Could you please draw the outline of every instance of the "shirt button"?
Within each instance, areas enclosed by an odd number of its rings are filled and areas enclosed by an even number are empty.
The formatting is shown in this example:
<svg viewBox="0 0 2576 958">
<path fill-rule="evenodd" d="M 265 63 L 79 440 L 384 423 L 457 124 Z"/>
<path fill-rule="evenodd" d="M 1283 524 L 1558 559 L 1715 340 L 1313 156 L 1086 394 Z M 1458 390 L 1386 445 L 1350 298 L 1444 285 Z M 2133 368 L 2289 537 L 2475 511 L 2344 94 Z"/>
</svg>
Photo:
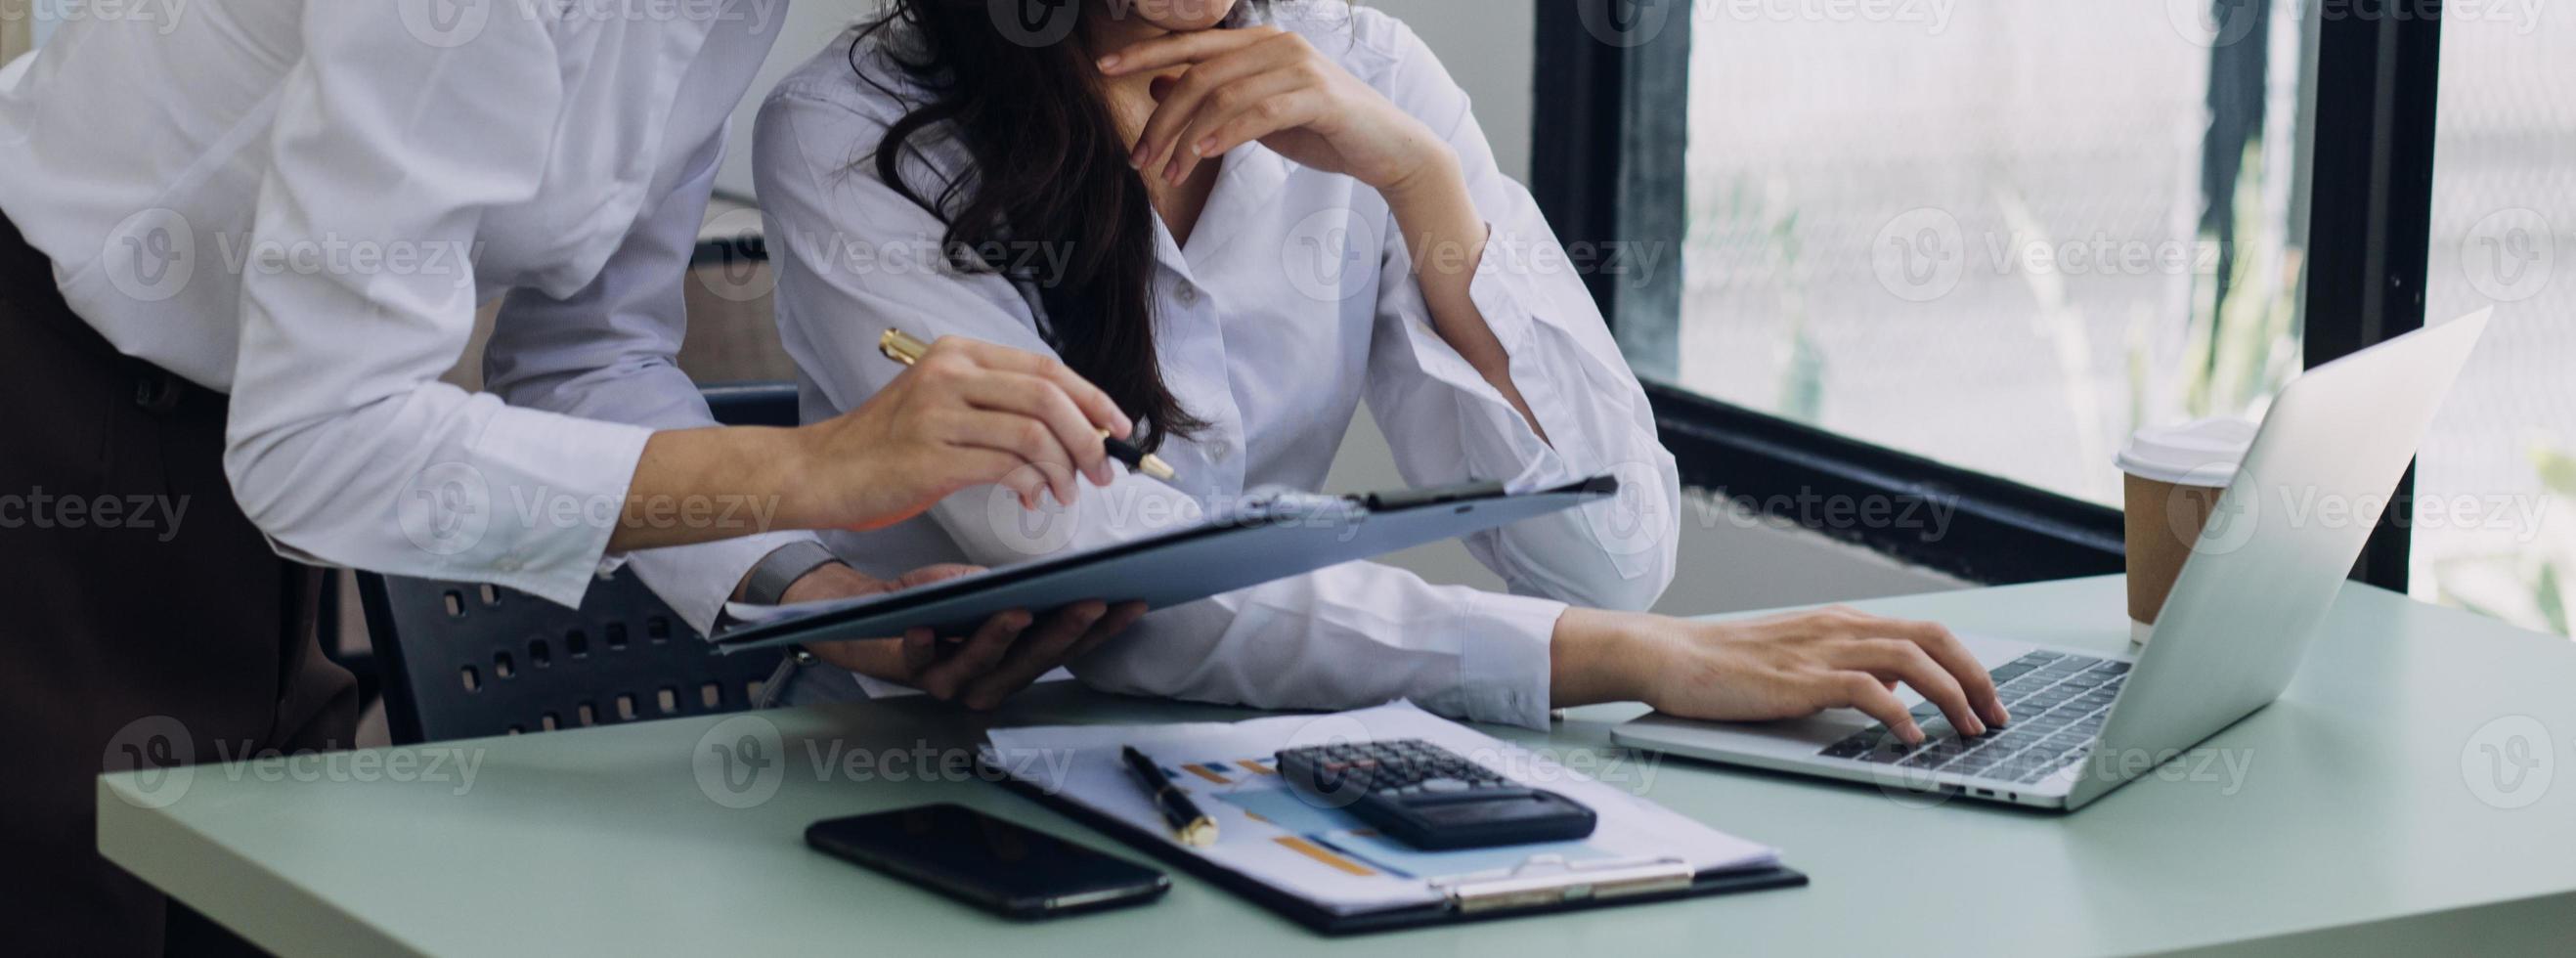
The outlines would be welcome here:
<svg viewBox="0 0 2576 958">
<path fill-rule="evenodd" d="M 1209 447 L 1208 454 L 1211 461 L 1217 463 L 1222 463 L 1230 459 L 1231 449 L 1230 443 L 1219 442 Z"/>
<path fill-rule="evenodd" d="M 1185 305 L 1195 305 L 1199 298 L 1199 292 L 1193 284 L 1184 282 L 1176 284 L 1175 295 L 1176 300 Z"/>
</svg>

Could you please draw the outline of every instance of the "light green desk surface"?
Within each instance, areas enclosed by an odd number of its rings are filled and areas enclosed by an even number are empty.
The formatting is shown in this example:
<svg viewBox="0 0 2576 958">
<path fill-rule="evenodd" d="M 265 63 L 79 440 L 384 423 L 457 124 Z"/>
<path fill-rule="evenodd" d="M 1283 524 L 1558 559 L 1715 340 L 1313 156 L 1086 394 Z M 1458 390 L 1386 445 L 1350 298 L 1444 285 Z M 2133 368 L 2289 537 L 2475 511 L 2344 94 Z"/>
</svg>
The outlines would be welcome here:
<svg viewBox="0 0 2576 958">
<path fill-rule="evenodd" d="M 784 732 L 783 786 L 750 809 L 721 807 L 700 784 L 692 756 L 719 719 L 698 718 L 411 748 L 481 757 L 474 781 L 390 781 L 392 771 L 233 765 L 199 768 L 179 795 L 120 773 L 100 781 L 100 846 L 107 857 L 281 954 L 873 954 L 1133 956 L 1144 953 L 1451 955 L 1838 954 L 2120 954 L 2200 949 L 2306 953 L 2487 950 L 2564 953 L 2576 944 L 2576 781 L 2495 780 L 2481 743 L 2507 747 L 2517 725 L 2551 773 L 2576 745 L 2576 645 L 2354 586 L 2285 698 L 2211 740 L 2243 763 L 2233 783 L 2216 761 L 2200 776 L 2135 782 L 2072 816 L 1954 802 L 1926 808 L 1871 789 L 1634 755 L 1618 773 L 1652 799 L 1718 827 L 1778 846 L 1814 883 L 1804 888 L 1327 941 L 1183 873 L 1167 899 L 1146 909 L 1015 925 L 806 849 L 800 833 L 813 820 L 934 801 L 962 802 L 1100 847 L 1124 848 L 985 781 L 882 780 L 912 765 L 911 749 L 970 749 L 984 725 L 1229 718 L 1250 713 L 1101 696 L 1066 683 L 1032 692 L 999 716 L 975 720 L 920 699 L 761 714 Z M 2120 579 L 2107 578 L 1889 599 L 1863 607 L 2052 644 L 2110 650 L 2126 646 Z M 1639 707 L 1581 708 L 1549 733 L 1492 730 L 1527 743 L 1608 752 L 1607 730 Z M 816 775 L 809 747 L 906 751 L 893 767 Z"/>
</svg>

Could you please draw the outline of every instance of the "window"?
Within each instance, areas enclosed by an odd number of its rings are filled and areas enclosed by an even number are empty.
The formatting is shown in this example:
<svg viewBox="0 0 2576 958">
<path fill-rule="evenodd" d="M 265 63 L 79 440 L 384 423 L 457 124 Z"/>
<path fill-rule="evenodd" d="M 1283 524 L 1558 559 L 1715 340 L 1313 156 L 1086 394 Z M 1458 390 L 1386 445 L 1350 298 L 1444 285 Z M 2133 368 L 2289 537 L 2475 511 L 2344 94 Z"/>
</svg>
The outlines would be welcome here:
<svg viewBox="0 0 2576 958">
<path fill-rule="evenodd" d="M 2566 60 L 2576 48 L 2576 12 L 2555 6 L 2485 9 L 2454 5 L 2444 18 L 2427 312 L 2434 321 L 2493 305 L 2492 329 L 2422 451 L 2416 504 L 2412 585 L 2415 595 L 2484 611 L 2526 627 L 2568 634 L 2576 586 L 2576 448 L 2576 396 L 2568 375 L 2576 359 L 2576 276 L 2568 268 L 2576 250 L 2576 79 Z"/>
<path fill-rule="evenodd" d="M 1683 296 L 1668 382 L 1727 402 L 2072 497 L 2116 506 L 2121 484 L 2110 458 L 2136 422 L 2251 413 L 2298 367 L 2295 291 L 2300 243 L 2291 239 L 2300 36 L 2252 16 L 2243 34 L 2170 19 L 2166 3 L 2071 4 L 2058 0 L 1992 0 L 1914 17 L 1892 3 L 1880 19 L 1772 16 L 1795 8 L 1703 3 L 1690 55 Z"/>
<path fill-rule="evenodd" d="M 1937 497 L 1959 516 L 1941 540 L 1862 525 L 1822 530 L 1985 582 L 2055 578 L 2121 568 L 2114 451 L 2134 426 L 2206 415 L 2261 416 L 2270 397 L 2295 373 L 2422 325 L 2442 7 L 2428 0 L 2196 0 L 2110 5 L 2014 0 L 1979 3 L 1788 4 L 1710 0 L 1572 0 L 1539 6 L 1541 86 L 1533 188 L 1568 242 L 1641 246 L 1622 262 L 1678 261 L 1679 268 L 1587 277 L 1648 387 L 1688 481 L 1762 504 L 1800 495 Z M 2373 583 L 2403 588 L 2411 558 L 2409 529 L 2385 523 L 2358 571 Z"/>
</svg>

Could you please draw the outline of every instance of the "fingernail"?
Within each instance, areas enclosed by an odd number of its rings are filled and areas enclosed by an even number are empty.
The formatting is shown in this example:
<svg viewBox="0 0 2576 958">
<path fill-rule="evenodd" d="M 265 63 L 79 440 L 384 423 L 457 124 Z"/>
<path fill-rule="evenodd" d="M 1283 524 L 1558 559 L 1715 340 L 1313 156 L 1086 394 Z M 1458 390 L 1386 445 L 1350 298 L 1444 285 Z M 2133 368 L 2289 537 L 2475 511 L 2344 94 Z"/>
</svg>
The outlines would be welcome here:
<svg viewBox="0 0 2576 958">
<path fill-rule="evenodd" d="M 1203 157 L 1214 151 L 1216 140 L 1212 137 L 1201 140 L 1192 146 L 1193 155 Z"/>
<path fill-rule="evenodd" d="M 1924 739 L 1924 734 L 1916 723 L 1909 721 L 1898 728 L 1899 737 L 1909 745 L 1922 743 Z"/>
<path fill-rule="evenodd" d="M 1997 724 L 2009 724 L 2010 718 L 2008 711 L 2001 704 L 1995 705 L 1995 716 Z"/>
<path fill-rule="evenodd" d="M 1978 720 L 1971 716 L 1968 734 L 1971 737 L 1984 735 L 1987 730 L 1983 722 Z"/>
<path fill-rule="evenodd" d="M 1098 64 L 1099 68 L 1105 71 L 1113 69 L 1122 61 L 1121 55 L 1113 54 L 1099 58 Z"/>
</svg>

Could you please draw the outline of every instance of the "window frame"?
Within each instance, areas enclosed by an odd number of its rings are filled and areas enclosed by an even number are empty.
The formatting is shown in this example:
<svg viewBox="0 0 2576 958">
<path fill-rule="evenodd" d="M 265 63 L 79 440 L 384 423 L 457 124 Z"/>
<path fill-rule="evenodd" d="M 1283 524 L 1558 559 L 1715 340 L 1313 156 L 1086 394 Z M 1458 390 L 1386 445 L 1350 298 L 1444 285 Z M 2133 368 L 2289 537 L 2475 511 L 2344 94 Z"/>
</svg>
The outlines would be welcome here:
<svg viewBox="0 0 2576 958">
<path fill-rule="evenodd" d="M 1666 445 L 1679 460 L 1683 481 L 1825 534 L 1973 581 L 2001 584 L 2120 572 L 2124 569 L 2122 514 L 2116 509 L 1855 439 L 1657 382 L 1675 371 L 1656 359 L 1677 353 L 1682 269 L 1640 278 L 1593 271 L 1585 282 L 1643 377 Z M 2318 31 L 2306 142 L 2364 147 L 2310 150 L 2303 319 L 2303 362 L 2310 368 L 2424 326 L 2440 41 L 2440 0 L 2356 0 L 2311 8 L 2293 27 Z M 1688 112 L 1669 105 L 1688 95 L 1692 0 L 1540 0 L 1536 7 L 1532 192 L 1565 244 L 1615 250 L 1623 243 L 1682 247 L 1684 203 L 1640 203 L 1641 198 L 1682 196 Z M 2411 466 L 2354 571 L 2355 580 L 2406 592 L 2414 473 Z M 1833 521 L 1797 504 L 1820 499 L 1850 503 L 1940 502 L 1952 511 L 1941 535 L 1888 522 Z M 1620 46 L 1595 37 L 1585 21 L 1636 13 L 1661 3 L 1680 6 L 1646 42 Z"/>
</svg>

